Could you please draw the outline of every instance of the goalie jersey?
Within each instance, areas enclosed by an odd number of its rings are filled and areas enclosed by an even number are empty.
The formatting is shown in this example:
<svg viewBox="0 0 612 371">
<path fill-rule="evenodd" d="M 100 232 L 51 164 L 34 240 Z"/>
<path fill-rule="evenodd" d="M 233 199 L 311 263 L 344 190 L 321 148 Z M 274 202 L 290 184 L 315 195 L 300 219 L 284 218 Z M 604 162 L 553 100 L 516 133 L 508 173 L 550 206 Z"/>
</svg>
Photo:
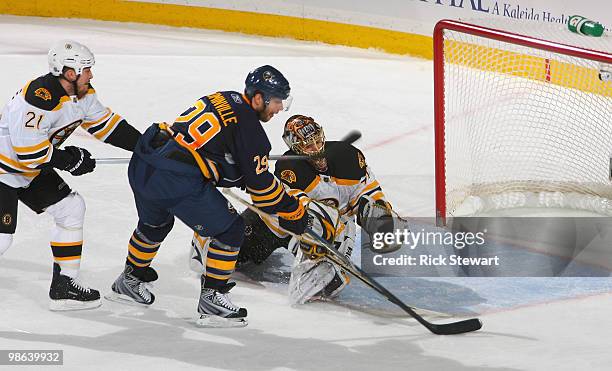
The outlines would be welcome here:
<svg viewBox="0 0 612 371">
<path fill-rule="evenodd" d="M 367 195 L 376 200 L 385 198 L 379 183 L 367 165 L 363 153 L 358 149 L 350 144 L 339 141 L 326 141 L 325 146 L 325 157 L 327 161 L 327 170 L 323 173 L 319 173 L 308 161 L 300 160 L 281 160 L 276 163 L 275 174 L 285 185 L 291 189 L 288 193 L 298 197 L 307 196 L 338 208 L 342 214 L 353 215 L 357 212 L 357 208 L 360 197 Z M 295 155 L 294 151 L 288 150 L 284 155 Z"/>
<path fill-rule="evenodd" d="M 95 91 L 91 86 L 85 96 L 78 100 L 75 96 L 68 96 L 56 77 L 48 74 L 31 81 L 14 96 L 3 109 L 0 118 L 0 181 L 14 188 L 27 186 L 39 174 L 41 169 L 50 161 L 54 148 L 58 148 L 78 127 L 82 127 L 99 140 L 113 144 L 112 135 L 120 125 L 129 125 L 120 116 L 104 106 L 98 101 Z"/>
</svg>

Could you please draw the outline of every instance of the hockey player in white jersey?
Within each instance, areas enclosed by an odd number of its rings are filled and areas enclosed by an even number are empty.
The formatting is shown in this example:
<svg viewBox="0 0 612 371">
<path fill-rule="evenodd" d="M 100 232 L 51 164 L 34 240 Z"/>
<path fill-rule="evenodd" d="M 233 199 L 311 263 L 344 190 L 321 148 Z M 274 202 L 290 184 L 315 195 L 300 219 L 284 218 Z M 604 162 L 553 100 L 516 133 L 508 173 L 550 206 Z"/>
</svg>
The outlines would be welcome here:
<svg viewBox="0 0 612 371">
<path fill-rule="evenodd" d="M 326 141 L 323 128 L 310 117 L 295 114 L 285 124 L 283 139 L 290 149 L 284 155 L 308 155 L 308 161 L 297 159 L 283 160 L 276 162 L 275 175 L 290 189 L 288 193 L 297 197 L 307 205 L 311 228 L 336 246 L 338 250 L 350 259 L 356 236 L 356 222 L 369 234 L 382 231 L 393 231 L 398 220 L 392 216 L 391 206 L 385 197 L 381 187 L 368 165 L 362 152 L 350 144 L 340 141 Z M 289 295 L 292 303 L 301 304 L 320 298 L 334 298 L 349 283 L 348 275 L 339 267 L 323 256 L 320 248 L 303 244 L 281 231 L 273 220 L 264 220 L 248 209 L 241 214 L 246 222 L 246 236 L 238 257 L 239 267 L 248 262 L 260 264 L 277 248 L 287 247 L 295 256 L 289 287 Z M 206 255 L 207 238 L 194 238 L 192 242 L 192 257 L 190 265 L 193 270 L 198 271 L 203 269 L 201 262 Z M 377 253 L 387 253 L 397 250 L 400 245 L 386 245 Z"/>
<path fill-rule="evenodd" d="M 54 259 L 52 280 L 49 294 L 52 310 L 68 310 L 93 308 L 100 305 L 99 291 L 87 287 L 78 279 L 83 241 L 84 200 L 65 183 L 55 169 L 66 171 L 76 176 L 92 172 L 95 167 L 95 161 L 86 149 L 73 146 L 61 147 L 64 141 L 79 127 L 103 142 L 132 151 L 141 134 L 120 116 L 101 104 L 90 82 L 93 77 L 91 69 L 95 63 L 94 56 L 87 47 L 74 41 L 65 40 L 58 43 L 49 50 L 48 59 L 50 72 L 27 83 L 3 108 L 0 119 L 0 256 L 8 249 L 12 242 L 16 227 L 18 200 L 37 213 L 46 212 L 54 218 L 54 224 L 50 244 Z"/>
</svg>

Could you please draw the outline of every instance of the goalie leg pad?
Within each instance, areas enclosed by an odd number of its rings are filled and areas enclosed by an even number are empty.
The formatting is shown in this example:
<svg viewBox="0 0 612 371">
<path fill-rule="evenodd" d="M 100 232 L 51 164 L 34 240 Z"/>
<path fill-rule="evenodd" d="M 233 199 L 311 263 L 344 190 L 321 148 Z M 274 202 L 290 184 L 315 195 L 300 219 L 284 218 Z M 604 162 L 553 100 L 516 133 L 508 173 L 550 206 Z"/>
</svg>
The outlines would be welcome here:
<svg viewBox="0 0 612 371">
<path fill-rule="evenodd" d="M 336 269 L 336 273 L 335 275 L 328 285 L 324 288 L 322 293 L 324 297 L 329 298 L 334 298 L 339 295 L 342 290 L 350 283 L 350 279 L 347 273 L 343 271 Z"/>
<path fill-rule="evenodd" d="M 292 304 L 304 304 L 310 301 L 322 298 L 334 298 L 347 286 L 350 280 L 347 274 L 329 260 L 324 258 L 317 260 L 306 259 L 296 265 L 292 272 L 289 285 L 289 297 Z"/>
<path fill-rule="evenodd" d="M 191 252 L 190 256 L 189 265 L 190 269 L 196 273 L 205 274 L 205 269 L 204 260 L 206 257 L 208 249 L 210 242 L 210 237 L 203 237 L 194 232 L 191 243 Z"/>
<path fill-rule="evenodd" d="M 324 259 L 314 260 L 307 259 L 294 266 L 289 283 L 289 297 L 292 304 L 302 304 L 315 299 L 318 294 L 333 280 L 336 274 L 336 269 L 332 263 Z"/>
</svg>

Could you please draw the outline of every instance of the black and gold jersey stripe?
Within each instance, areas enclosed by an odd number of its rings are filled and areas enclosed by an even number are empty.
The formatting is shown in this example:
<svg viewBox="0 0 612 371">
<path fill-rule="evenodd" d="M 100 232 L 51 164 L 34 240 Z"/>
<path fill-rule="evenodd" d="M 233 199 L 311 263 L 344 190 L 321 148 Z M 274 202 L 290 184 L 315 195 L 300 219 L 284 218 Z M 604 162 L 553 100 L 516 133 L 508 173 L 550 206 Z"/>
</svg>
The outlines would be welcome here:
<svg viewBox="0 0 612 371">
<path fill-rule="evenodd" d="M 35 169 L 41 165 L 49 161 L 53 152 L 53 148 L 51 144 L 48 140 L 45 140 L 40 143 L 30 146 L 14 146 L 12 147 L 16 154 L 20 165 L 22 165 L 31 170 Z"/>
<path fill-rule="evenodd" d="M 259 190 L 248 187 L 247 186 L 247 190 L 251 196 L 254 205 L 260 208 L 262 208 L 275 205 L 279 203 L 284 195 L 285 195 L 283 186 L 281 184 L 275 177 L 272 183 L 269 187 Z"/>
<path fill-rule="evenodd" d="M 84 122 L 81 126 L 88 132 L 95 137 L 100 140 L 104 140 L 116 127 L 123 119 L 120 115 L 113 112 L 108 108 L 106 114 L 101 118 L 95 121 Z"/>
</svg>

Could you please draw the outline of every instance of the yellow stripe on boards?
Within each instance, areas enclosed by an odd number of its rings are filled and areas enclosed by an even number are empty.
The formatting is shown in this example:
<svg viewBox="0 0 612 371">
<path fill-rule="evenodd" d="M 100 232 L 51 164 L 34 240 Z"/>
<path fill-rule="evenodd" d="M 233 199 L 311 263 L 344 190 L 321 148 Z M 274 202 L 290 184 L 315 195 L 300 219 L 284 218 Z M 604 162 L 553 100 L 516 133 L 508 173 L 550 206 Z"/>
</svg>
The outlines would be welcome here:
<svg viewBox="0 0 612 371">
<path fill-rule="evenodd" d="M 483 71 L 498 73 L 549 83 L 560 86 L 597 94 L 607 97 L 612 97 L 612 84 L 599 79 L 599 70 L 554 59 L 548 59 L 543 57 L 528 55 L 516 52 L 463 42 L 451 40 L 445 41 L 444 53 L 445 63 L 458 65 Z"/>
<path fill-rule="evenodd" d="M 134 22 L 182 27 L 211 29 L 274 37 L 285 37 L 300 40 L 313 41 L 364 48 L 372 48 L 395 54 L 407 54 L 432 59 L 432 37 L 364 26 L 347 24 L 296 17 L 231 10 L 169 4 L 149 3 L 134 1 L 105 0 L 21 0 L 0 2 L 0 13 L 25 16 L 57 17 L 62 18 L 80 18 L 126 22 Z"/>
<path fill-rule="evenodd" d="M 432 37 L 403 32 L 356 25 L 288 16 L 193 6 L 114 0 L 20 0 L 0 2 L 0 14 L 66 18 L 79 18 L 125 22 L 132 22 L 219 30 L 274 37 L 284 37 L 308 41 L 313 41 L 364 48 L 372 48 L 395 54 L 406 54 L 433 59 Z M 608 97 L 612 95 L 612 85 L 600 81 L 595 70 L 553 60 L 550 64 L 550 83 L 594 93 Z M 490 49 L 488 55 L 474 62 L 465 62 L 474 68 L 515 75 L 545 82 L 546 70 L 542 58 L 537 57 L 521 56 L 531 67 L 521 72 L 505 70 L 497 64 L 501 59 L 512 56 L 512 52 Z M 472 45 L 474 49 L 485 47 Z M 457 63 L 463 63 L 456 59 Z"/>
</svg>

